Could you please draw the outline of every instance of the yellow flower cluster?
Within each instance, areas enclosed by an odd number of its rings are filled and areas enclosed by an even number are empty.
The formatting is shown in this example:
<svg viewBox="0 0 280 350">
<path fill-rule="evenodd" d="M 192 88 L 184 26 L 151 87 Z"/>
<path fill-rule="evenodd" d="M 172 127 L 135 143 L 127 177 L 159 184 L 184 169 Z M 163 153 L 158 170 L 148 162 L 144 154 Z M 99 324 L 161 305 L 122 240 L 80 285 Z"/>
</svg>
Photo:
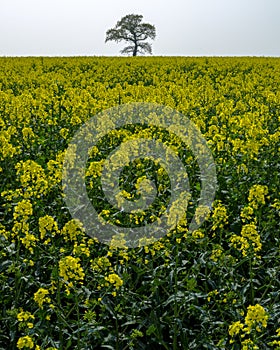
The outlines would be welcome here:
<svg viewBox="0 0 280 350">
<path fill-rule="evenodd" d="M 29 217 L 33 214 L 33 209 L 32 204 L 30 201 L 30 200 L 23 199 L 22 201 L 18 202 L 19 203 L 15 206 L 13 216 L 15 220 L 26 221 L 27 221 Z"/>
<path fill-rule="evenodd" d="M 215 231 L 218 229 L 222 229 L 228 222 L 227 208 L 223 205 L 221 201 L 216 201 L 214 207 L 213 214 L 212 212 L 212 217 L 213 223 L 211 228 L 214 232 Z"/>
<path fill-rule="evenodd" d="M 230 324 L 229 330 L 229 334 L 231 337 L 235 337 L 234 336 L 239 334 L 244 328 L 244 324 L 239 321 L 234 322 L 231 326 Z"/>
<path fill-rule="evenodd" d="M 23 311 L 21 308 L 21 311 L 17 314 L 17 318 L 19 322 L 23 323 L 25 325 L 29 328 L 32 329 L 34 325 L 32 321 L 35 319 L 35 316 L 29 312 L 27 311 Z"/>
<path fill-rule="evenodd" d="M 244 207 L 243 207 L 241 211 L 240 215 L 242 222 L 251 221 L 252 219 L 252 217 L 254 213 L 254 208 L 249 205 Z"/>
<path fill-rule="evenodd" d="M 242 226 L 241 232 L 241 236 L 234 234 L 230 237 L 230 242 L 231 246 L 232 246 L 241 252 L 243 256 L 247 256 L 250 252 L 253 252 L 256 257 L 256 253 L 260 251 L 262 247 L 261 238 L 254 223 L 250 223 L 252 224 L 247 224 Z"/>
<path fill-rule="evenodd" d="M 104 256 L 102 257 L 100 257 L 93 260 L 91 260 L 91 265 L 92 269 L 98 272 L 102 272 L 108 269 L 109 267 L 110 269 L 112 265 L 108 257 Z"/>
<path fill-rule="evenodd" d="M 36 236 L 35 235 L 28 232 L 27 231 L 24 237 L 20 237 L 20 239 L 22 243 L 25 247 L 27 249 L 33 254 L 34 253 L 34 249 L 33 249 L 36 245 L 37 240 L 38 240 Z"/>
<path fill-rule="evenodd" d="M 214 299 L 216 295 L 217 296 L 219 293 L 217 289 L 213 290 L 209 292 L 207 297 L 207 301 L 210 302 L 213 297 Z"/>
<path fill-rule="evenodd" d="M 254 251 L 257 252 L 261 250 L 262 246 L 260 236 L 258 232 L 257 233 L 257 228 L 255 224 L 245 224 L 247 225 L 243 225 L 241 231 L 241 236 L 249 241 L 250 243 L 253 247 Z"/>
<path fill-rule="evenodd" d="M 223 250 L 221 246 L 217 245 L 215 248 L 215 249 L 212 250 L 212 255 L 211 253 L 210 259 L 214 261 L 215 262 L 217 262 L 222 255 L 223 254 Z"/>
<path fill-rule="evenodd" d="M 52 159 L 48 161 L 47 166 L 47 179 L 49 188 L 47 189 L 49 190 L 53 187 L 61 183 L 62 177 L 63 162 L 64 158 L 64 153 L 66 152 L 58 152 L 55 157 L 55 160 Z"/>
<path fill-rule="evenodd" d="M 200 206 L 202 205 L 198 206 L 195 212 L 195 220 L 198 225 L 206 219 L 206 221 L 209 217 L 211 212 L 209 207 L 207 206 Z"/>
<path fill-rule="evenodd" d="M 267 345 L 277 347 L 274 349 L 279 350 L 280 348 L 280 340 L 276 340 L 276 339 L 274 340 Z M 279 327 L 276 331 L 276 335 L 275 338 L 280 338 L 280 329 Z"/>
<path fill-rule="evenodd" d="M 74 219 L 72 219 L 65 224 L 61 231 L 61 233 L 66 241 L 77 241 L 78 237 L 80 236 L 84 236 L 84 232 L 81 223 Z"/>
<path fill-rule="evenodd" d="M 205 235 L 201 230 L 196 230 L 192 232 L 192 237 L 196 240 L 202 239 L 206 236 Z"/>
<path fill-rule="evenodd" d="M 34 320 L 35 316 L 34 318 L 34 315 L 27 311 L 23 311 L 21 308 L 21 310 L 17 315 L 18 320 L 21 322 L 26 321 L 30 319 Z"/>
<path fill-rule="evenodd" d="M 253 305 L 255 306 L 250 305 L 247 309 L 247 313 L 245 317 L 244 324 L 240 321 L 235 322 L 229 326 L 229 334 L 231 338 L 230 342 L 233 343 L 235 342 L 234 337 L 240 335 L 241 339 L 242 350 L 253 349 L 258 349 L 257 345 L 253 340 L 255 339 L 254 335 L 252 339 L 249 336 L 255 332 L 259 333 L 267 327 L 267 321 L 269 317 L 268 313 L 265 310 L 260 304 Z M 243 339 L 248 336 L 249 338 Z M 253 347 L 249 347 L 252 345 Z"/>
<path fill-rule="evenodd" d="M 29 336 L 25 336 L 20 338 L 19 339 L 17 343 L 17 347 L 18 349 L 22 349 L 26 348 L 28 349 L 32 349 L 34 348 L 34 344 L 33 339 Z"/>
<path fill-rule="evenodd" d="M 256 306 L 251 306 L 251 305 L 248 307 L 247 312 L 245 319 L 245 323 L 247 327 L 246 331 L 251 332 L 251 330 L 255 327 L 258 332 L 260 332 L 262 327 L 263 328 L 267 328 L 267 320 L 269 316 L 262 306 L 258 304 L 254 305 Z"/>
<path fill-rule="evenodd" d="M 22 130 L 23 139 L 26 143 L 26 147 L 29 148 L 30 148 L 31 144 L 30 146 L 29 142 L 32 144 L 35 140 L 34 141 L 35 136 L 33 131 L 31 127 L 24 127 Z"/>
<path fill-rule="evenodd" d="M 118 235 L 114 235 L 111 240 L 110 243 L 110 251 L 112 251 L 118 249 L 128 249 L 128 247 L 126 245 L 127 241 L 126 243 L 125 235 L 124 234 L 120 234 Z"/>
<path fill-rule="evenodd" d="M 272 205 L 271 203 L 271 207 L 276 209 L 280 214 L 280 200 L 279 199 L 275 199 L 273 203 Z"/>
<path fill-rule="evenodd" d="M 56 233 L 57 235 L 59 231 L 57 222 L 54 219 L 54 218 L 48 215 L 39 218 L 39 228 L 40 236 L 41 240 L 44 240 L 46 236 L 47 233 L 49 233 L 51 237 L 55 237 Z M 49 236 L 48 239 L 44 242 L 48 243 L 50 240 Z"/>
<path fill-rule="evenodd" d="M 71 256 L 66 256 L 59 261 L 59 275 L 63 280 L 63 282 L 67 285 L 65 286 L 67 294 L 70 294 L 70 289 L 68 288 L 74 287 L 74 283 L 83 283 L 84 278 L 85 274 L 82 267 L 80 263 L 80 258 L 76 258 Z"/>
<path fill-rule="evenodd" d="M 109 282 L 110 284 L 114 285 L 115 288 L 118 289 L 123 285 L 123 281 L 117 274 L 113 273 L 112 273 L 107 276 L 105 276 L 105 280 Z"/>
<path fill-rule="evenodd" d="M 87 257 L 90 257 L 90 250 L 89 246 L 92 244 L 90 240 L 89 239 L 87 244 L 83 242 L 83 243 L 78 244 L 76 241 L 74 244 L 73 253 L 75 256 L 79 256 L 84 255 Z"/>
<path fill-rule="evenodd" d="M 51 301 L 50 297 L 46 296 L 49 295 L 49 291 L 47 289 L 43 288 L 39 288 L 37 292 L 35 293 L 34 294 L 34 299 L 35 301 L 38 305 L 41 310 L 43 307 L 43 303 L 50 303 Z"/>
<path fill-rule="evenodd" d="M 266 186 L 259 185 L 256 185 L 252 186 L 249 192 L 248 200 L 252 208 L 256 209 L 260 206 L 259 205 L 265 204 L 265 199 L 268 193 L 268 187 Z"/>
<path fill-rule="evenodd" d="M 90 162 L 89 166 L 88 167 L 86 172 L 86 176 L 90 176 L 94 178 L 96 178 L 100 176 L 101 175 L 104 162 L 104 160 L 98 161 L 100 162 L 94 161 Z"/>
<path fill-rule="evenodd" d="M 15 127 L 8 127 L 7 130 L 1 129 L 0 134 L 0 160 L 5 160 L 6 158 L 10 158 L 14 156 L 18 153 L 20 153 L 20 151 L 19 146 L 14 146 L 11 139 L 12 137 L 16 132 L 16 131 Z M 2 122 L 4 123 L 3 119 L 1 117 L 0 123 Z"/>
<path fill-rule="evenodd" d="M 14 224 L 12 228 L 12 237 L 17 237 L 25 247 L 25 248 L 29 250 L 32 255 L 35 249 L 33 249 L 36 245 L 37 238 L 34 234 L 29 232 L 29 226 L 28 219 L 32 216 L 33 212 L 33 208 L 30 200 L 23 199 L 23 200 L 19 202 L 15 207 L 13 215 L 14 220 Z"/>
<path fill-rule="evenodd" d="M 26 161 L 21 161 L 16 164 L 15 168 L 21 184 L 24 189 L 24 197 L 27 198 L 33 198 L 31 197 L 39 198 L 48 191 L 48 182 L 47 177 L 44 170 L 41 165 L 32 160 L 28 160 Z"/>
</svg>

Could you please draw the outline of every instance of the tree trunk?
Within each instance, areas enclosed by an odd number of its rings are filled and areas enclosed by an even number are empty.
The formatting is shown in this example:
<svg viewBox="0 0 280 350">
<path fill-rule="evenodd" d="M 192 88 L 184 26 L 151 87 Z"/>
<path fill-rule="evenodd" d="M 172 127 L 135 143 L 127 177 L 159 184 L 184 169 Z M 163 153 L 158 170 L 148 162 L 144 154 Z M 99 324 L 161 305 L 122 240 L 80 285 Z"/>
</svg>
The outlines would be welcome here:
<svg viewBox="0 0 280 350">
<path fill-rule="evenodd" d="M 133 52 L 133 56 L 137 56 L 138 49 L 138 45 L 135 43 L 134 49 Z"/>
</svg>

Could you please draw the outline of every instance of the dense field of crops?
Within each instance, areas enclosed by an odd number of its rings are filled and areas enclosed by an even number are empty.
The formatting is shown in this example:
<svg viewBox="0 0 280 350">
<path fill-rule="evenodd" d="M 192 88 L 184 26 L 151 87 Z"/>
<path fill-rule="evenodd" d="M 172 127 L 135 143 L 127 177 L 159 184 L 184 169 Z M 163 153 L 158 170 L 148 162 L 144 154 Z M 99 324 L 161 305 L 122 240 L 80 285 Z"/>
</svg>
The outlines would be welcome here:
<svg viewBox="0 0 280 350">
<path fill-rule="evenodd" d="M 89 58 L 2 58 L 0 62 L 0 293 L 0 349 L 34 349 L 38 350 L 93 349 L 280 349 L 280 229 L 279 225 L 280 203 L 279 190 L 280 152 L 280 58 Z M 89 195 L 104 220 L 114 220 L 113 225 L 126 226 L 148 225 L 148 218 L 134 215 L 134 220 L 100 201 L 100 177 L 103 160 L 113 148 L 128 137 L 158 138 L 177 152 L 187 170 L 193 197 L 183 218 L 168 234 L 153 242 L 129 248 L 121 235 L 116 236 L 107 245 L 90 236 L 70 214 L 63 197 L 62 183 L 65 152 L 76 131 L 88 120 L 106 109 L 132 102 L 149 102 L 169 107 L 188 117 L 200 130 L 214 158 L 217 176 L 217 187 L 212 209 L 205 222 L 195 231 L 188 230 L 188 224 L 197 213 L 195 207 L 201 189 L 197 160 L 185 143 L 163 130 L 151 130 L 139 125 L 124 127 L 103 137 L 90 152 L 85 180 Z M 122 195 L 131 200 L 137 195 L 137 183 L 156 175 L 159 200 L 149 216 L 162 214 L 170 195 L 168 176 L 160 167 L 144 157 L 130 164 L 132 171 L 125 168 Z"/>
</svg>

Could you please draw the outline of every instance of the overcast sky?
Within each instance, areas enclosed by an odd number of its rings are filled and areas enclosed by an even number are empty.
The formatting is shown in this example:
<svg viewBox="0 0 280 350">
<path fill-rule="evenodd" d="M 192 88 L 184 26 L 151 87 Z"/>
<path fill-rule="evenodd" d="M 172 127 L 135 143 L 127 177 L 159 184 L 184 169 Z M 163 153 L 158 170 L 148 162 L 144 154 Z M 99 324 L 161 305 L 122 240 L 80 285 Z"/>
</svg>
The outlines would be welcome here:
<svg viewBox="0 0 280 350">
<path fill-rule="evenodd" d="M 127 14 L 140 14 L 144 16 L 144 21 L 155 25 L 158 34 L 153 44 L 153 54 L 159 56 L 163 55 L 198 56 L 204 55 L 213 56 L 229 55 L 234 56 L 280 56 L 280 0 L 97 0 L 0 0 L 0 56 L 31 56 L 35 55 L 62 56 L 92 55 L 101 56 L 120 55 L 119 51 L 126 45 L 121 43 L 104 42 L 106 30 L 115 26 L 116 22 Z"/>
</svg>

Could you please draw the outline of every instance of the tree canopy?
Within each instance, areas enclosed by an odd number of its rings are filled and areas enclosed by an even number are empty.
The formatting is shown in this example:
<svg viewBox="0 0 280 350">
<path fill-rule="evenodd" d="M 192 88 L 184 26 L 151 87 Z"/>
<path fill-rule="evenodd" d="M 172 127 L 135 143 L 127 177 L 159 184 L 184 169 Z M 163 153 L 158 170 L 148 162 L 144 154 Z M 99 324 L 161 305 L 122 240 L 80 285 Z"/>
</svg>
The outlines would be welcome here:
<svg viewBox="0 0 280 350">
<path fill-rule="evenodd" d="M 132 54 L 132 56 L 136 56 L 140 53 L 146 53 L 152 54 L 152 48 L 150 43 L 145 41 L 150 38 L 150 39 L 154 40 L 156 36 L 156 31 L 155 26 L 147 23 L 142 23 L 143 16 L 141 15 L 129 14 L 131 15 L 127 15 L 117 22 L 116 26 L 106 32 L 106 37 L 105 42 L 112 41 L 120 42 L 124 41 L 130 44 L 120 51 L 123 54 Z"/>
</svg>

